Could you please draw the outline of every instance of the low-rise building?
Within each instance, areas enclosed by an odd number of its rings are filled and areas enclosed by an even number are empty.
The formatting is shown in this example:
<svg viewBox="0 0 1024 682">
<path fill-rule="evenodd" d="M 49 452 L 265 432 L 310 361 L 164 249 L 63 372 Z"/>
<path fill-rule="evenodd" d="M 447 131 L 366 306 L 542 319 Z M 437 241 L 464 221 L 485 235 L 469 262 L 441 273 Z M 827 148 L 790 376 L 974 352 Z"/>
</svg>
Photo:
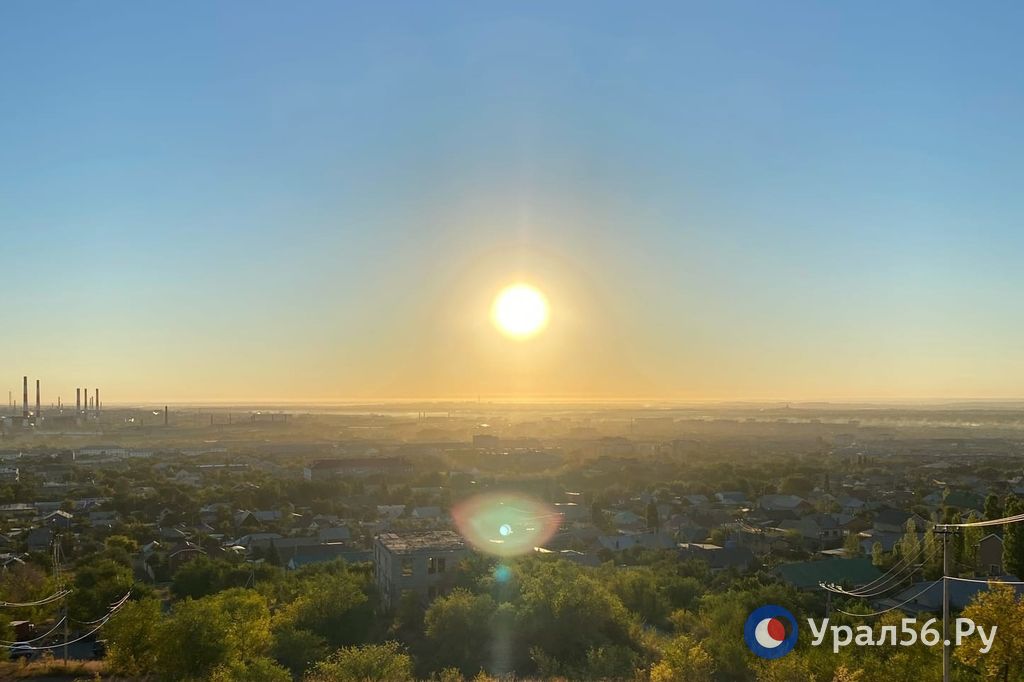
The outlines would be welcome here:
<svg viewBox="0 0 1024 682">
<path fill-rule="evenodd" d="M 455 531 L 436 530 L 398 533 L 384 533 L 376 537 L 374 547 L 374 560 L 376 581 L 384 608 L 389 610 L 395 607 L 404 594 L 414 593 L 423 601 L 428 601 L 449 590 L 454 576 L 452 572 L 458 561 L 468 555 L 469 551 L 463 538 Z"/>
<path fill-rule="evenodd" d="M 366 477 L 375 474 L 398 474 L 410 471 L 411 467 L 406 459 L 399 457 L 364 457 L 360 458 L 318 460 L 311 463 L 304 469 L 304 478 L 308 481 L 319 481 L 341 476 Z"/>
</svg>

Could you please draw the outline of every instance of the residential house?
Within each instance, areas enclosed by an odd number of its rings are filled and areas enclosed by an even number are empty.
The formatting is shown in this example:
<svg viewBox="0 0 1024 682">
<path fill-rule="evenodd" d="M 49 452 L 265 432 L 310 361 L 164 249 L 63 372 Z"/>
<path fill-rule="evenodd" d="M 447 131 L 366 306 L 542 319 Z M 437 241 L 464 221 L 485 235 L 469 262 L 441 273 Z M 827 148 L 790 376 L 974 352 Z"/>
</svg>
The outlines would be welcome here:
<svg viewBox="0 0 1024 682">
<path fill-rule="evenodd" d="M 867 584 L 881 576 L 881 572 L 874 566 L 869 558 L 831 558 L 822 560 L 787 563 L 779 565 L 775 572 L 782 581 L 798 589 L 819 590 L 822 583 L 850 586 Z"/>
</svg>

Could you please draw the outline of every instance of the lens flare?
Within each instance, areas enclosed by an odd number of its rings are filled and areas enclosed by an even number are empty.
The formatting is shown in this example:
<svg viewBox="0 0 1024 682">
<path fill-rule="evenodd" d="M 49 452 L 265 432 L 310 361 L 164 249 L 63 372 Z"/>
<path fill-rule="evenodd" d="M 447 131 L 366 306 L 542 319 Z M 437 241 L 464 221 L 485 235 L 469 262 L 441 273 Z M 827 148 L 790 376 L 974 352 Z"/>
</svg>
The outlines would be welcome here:
<svg viewBox="0 0 1024 682">
<path fill-rule="evenodd" d="M 492 493 L 472 497 L 458 504 L 451 512 L 457 528 L 467 541 L 480 551 L 502 557 L 521 555 L 529 553 L 549 540 L 560 527 L 562 516 L 546 504 L 522 495 L 507 493 Z"/>
</svg>

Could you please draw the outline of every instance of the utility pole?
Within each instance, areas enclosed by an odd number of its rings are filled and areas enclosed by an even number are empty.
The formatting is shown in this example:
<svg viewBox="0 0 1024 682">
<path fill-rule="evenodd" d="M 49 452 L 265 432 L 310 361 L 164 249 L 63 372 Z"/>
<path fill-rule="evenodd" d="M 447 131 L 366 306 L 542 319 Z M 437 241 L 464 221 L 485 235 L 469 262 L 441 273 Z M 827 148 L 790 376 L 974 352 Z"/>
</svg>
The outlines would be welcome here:
<svg viewBox="0 0 1024 682">
<path fill-rule="evenodd" d="M 950 616 L 950 587 L 951 559 L 948 540 L 951 530 L 945 525 L 942 532 L 943 542 L 943 639 L 943 682 L 951 682 L 951 639 Z"/>
</svg>

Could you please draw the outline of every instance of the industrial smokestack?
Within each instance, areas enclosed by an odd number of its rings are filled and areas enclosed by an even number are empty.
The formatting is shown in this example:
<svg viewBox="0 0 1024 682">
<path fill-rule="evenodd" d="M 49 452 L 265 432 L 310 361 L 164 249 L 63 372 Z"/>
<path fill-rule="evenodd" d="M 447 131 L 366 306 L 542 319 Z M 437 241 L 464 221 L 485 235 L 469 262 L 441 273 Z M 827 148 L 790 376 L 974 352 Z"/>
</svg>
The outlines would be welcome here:
<svg viewBox="0 0 1024 682">
<path fill-rule="evenodd" d="M 24 375 L 23 380 L 23 418 L 27 419 L 29 417 L 28 398 L 28 377 Z"/>
<path fill-rule="evenodd" d="M 76 387 L 76 414 L 81 414 L 81 389 Z"/>
<path fill-rule="evenodd" d="M 97 387 L 95 390 L 95 410 L 98 414 L 100 410 L 100 395 L 99 390 Z"/>
<path fill-rule="evenodd" d="M 168 406 L 165 405 L 164 412 L 164 425 L 167 426 L 168 424 Z"/>
<path fill-rule="evenodd" d="M 35 418 L 37 421 L 40 419 L 41 411 L 40 386 L 40 381 L 38 378 L 36 381 L 36 394 L 35 392 L 36 401 Z"/>
</svg>

